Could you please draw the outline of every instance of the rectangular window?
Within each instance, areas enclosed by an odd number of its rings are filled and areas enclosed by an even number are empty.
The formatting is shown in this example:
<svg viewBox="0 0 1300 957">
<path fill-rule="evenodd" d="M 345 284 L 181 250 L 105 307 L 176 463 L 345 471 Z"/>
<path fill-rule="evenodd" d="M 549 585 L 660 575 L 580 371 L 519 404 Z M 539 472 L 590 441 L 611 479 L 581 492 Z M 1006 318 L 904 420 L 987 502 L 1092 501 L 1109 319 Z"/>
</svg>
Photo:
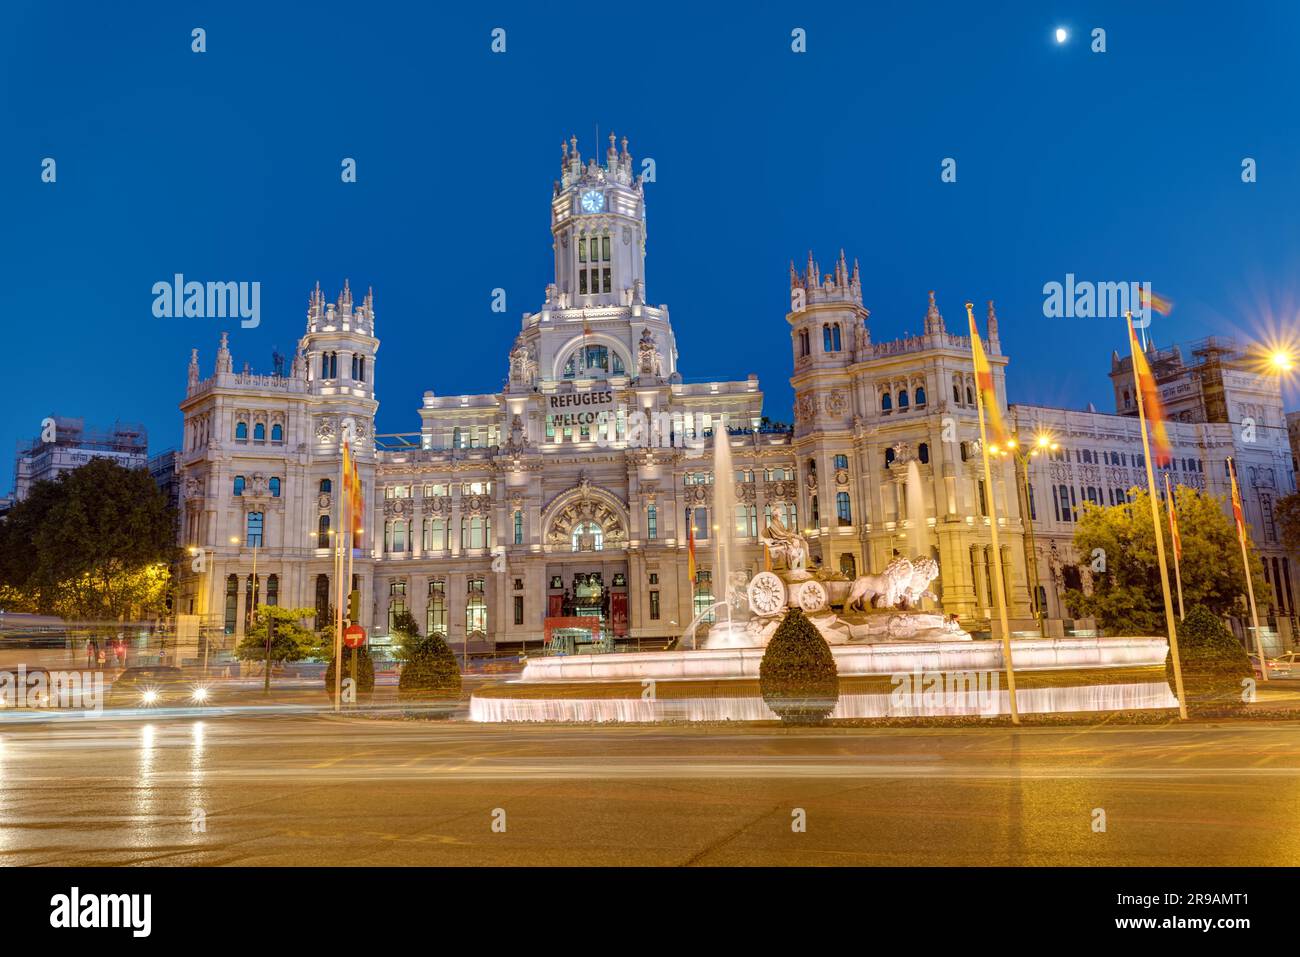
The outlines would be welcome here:
<svg viewBox="0 0 1300 957">
<path fill-rule="evenodd" d="M 611 279 L 612 273 L 610 268 L 603 268 L 603 286 L 602 291 L 607 293 L 611 291 Z"/>
<path fill-rule="evenodd" d="M 697 540 L 710 538 L 708 523 L 708 509 L 703 507 L 693 509 L 693 536 Z"/>
<path fill-rule="evenodd" d="M 426 634 L 441 634 L 445 636 L 447 628 L 447 612 L 445 588 L 445 581 L 429 581 L 428 592 L 427 621 Z"/>
<path fill-rule="evenodd" d="M 263 543 L 264 517 L 262 512 L 249 512 L 247 516 L 246 539 L 246 547 L 261 547 Z"/>
<path fill-rule="evenodd" d="M 487 608 L 485 598 L 484 579 L 478 578 L 471 578 L 467 584 L 466 627 L 467 637 L 476 633 L 485 635 L 487 630 Z"/>
<path fill-rule="evenodd" d="M 603 236 L 601 242 L 602 260 L 606 262 L 610 261 L 611 257 L 611 253 L 610 236 Z"/>
<path fill-rule="evenodd" d="M 649 594 L 649 616 L 651 620 L 660 620 L 660 594 L 658 590 L 652 590 Z"/>
<path fill-rule="evenodd" d="M 521 594 L 514 596 L 514 624 L 518 626 L 524 624 L 524 598 Z"/>
<path fill-rule="evenodd" d="M 834 456 L 834 467 L 837 469 L 847 469 L 848 465 L 848 455 L 838 454 Z"/>
<path fill-rule="evenodd" d="M 578 261 L 581 263 L 587 263 L 587 238 L 580 238 L 578 244 Z"/>
<path fill-rule="evenodd" d="M 588 275 L 587 270 L 579 270 L 579 293 L 583 295 L 587 294 L 588 290 Z"/>
<path fill-rule="evenodd" d="M 517 509 L 514 514 L 514 544 L 521 545 L 524 543 L 523 520 L 523 512 Z"/>
<path fill-rule="evenodd" d="M 654 541 L 657 537 L 657 510 L 656 506 L 652 505 L 647 507 L 647 538 Z"/>
</svg>

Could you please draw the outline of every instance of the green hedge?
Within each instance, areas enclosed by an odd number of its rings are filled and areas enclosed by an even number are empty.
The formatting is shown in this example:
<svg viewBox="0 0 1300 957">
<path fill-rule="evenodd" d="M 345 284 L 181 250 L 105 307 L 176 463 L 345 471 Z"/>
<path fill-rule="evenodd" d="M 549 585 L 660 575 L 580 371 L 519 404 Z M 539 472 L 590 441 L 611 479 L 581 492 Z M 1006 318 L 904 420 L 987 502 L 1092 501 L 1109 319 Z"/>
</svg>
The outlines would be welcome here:
<svg viewBox="0 0 1300 957">
<path fill-rule="evenodd" d="M 460 668 L 455 656 L 440 633 L 435 633 L 425 637 L 414 636 L 404 642 L 404 657 L 399 680 L 399 691 L 403 697 L 434 697 L 459 698 L 462 689 Z"/>
<path fill-rule="evenodd" d="M 1208 705 L 1218 707 L 1243 704 L 1243 680 L 1253 678 L 1253 669 L 1245 649 L 1226 626 L 1207 607 L 1196 605 L 1177 626 L 1180 658 L 1188 707 Z M 1173 688 L 1172 659 L 1170 654 L 1166 667 Z"/>
</svg>

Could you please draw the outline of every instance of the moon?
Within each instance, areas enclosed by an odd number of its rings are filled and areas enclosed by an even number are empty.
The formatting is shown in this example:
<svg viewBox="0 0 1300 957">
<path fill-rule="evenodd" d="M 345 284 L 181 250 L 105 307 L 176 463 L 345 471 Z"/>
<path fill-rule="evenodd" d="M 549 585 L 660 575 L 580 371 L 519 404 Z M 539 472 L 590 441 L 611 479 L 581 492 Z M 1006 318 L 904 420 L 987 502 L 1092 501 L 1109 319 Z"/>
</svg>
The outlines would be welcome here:
<svg viewBox="0 0 1300 957">
<path fill-rule="evenodd" d="M 1068 37 L 1068 33 L 1066 29 L 1062 27 L 1058 27 L 1055 31 L 1055 38 L 1058 44 L 1064 43 Z"/>
</svg>

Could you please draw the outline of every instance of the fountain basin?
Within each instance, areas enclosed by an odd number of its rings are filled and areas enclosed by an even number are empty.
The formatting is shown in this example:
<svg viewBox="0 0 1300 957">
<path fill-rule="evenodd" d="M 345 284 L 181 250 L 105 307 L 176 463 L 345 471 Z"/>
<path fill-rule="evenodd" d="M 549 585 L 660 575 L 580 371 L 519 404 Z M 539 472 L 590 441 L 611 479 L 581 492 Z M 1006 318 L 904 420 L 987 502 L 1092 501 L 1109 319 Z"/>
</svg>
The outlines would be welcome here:
<svg viewBox="0 0 1300 957">
<path fill-rule="evenodd" d="M 519 680 L 479 689 L 471 699 L 471 721 L 546 721 L 649 722 L 669 720 L 774 720 L 758 690 L 758 677 L 763 648 L 730 648 L 679 651 L 531 658 Z M 863 717 L 1009 714 L 1000 642 L 911 642 L 832 646 L 841 680 L 840 702 L 832 717 Z M 1166 640 L 1162 638 L 1117 638 L 1013 639 L 1018 708 L 1025 713 L 1160 709 L 1178 706 L 1165 677 Z"/>
</svg>

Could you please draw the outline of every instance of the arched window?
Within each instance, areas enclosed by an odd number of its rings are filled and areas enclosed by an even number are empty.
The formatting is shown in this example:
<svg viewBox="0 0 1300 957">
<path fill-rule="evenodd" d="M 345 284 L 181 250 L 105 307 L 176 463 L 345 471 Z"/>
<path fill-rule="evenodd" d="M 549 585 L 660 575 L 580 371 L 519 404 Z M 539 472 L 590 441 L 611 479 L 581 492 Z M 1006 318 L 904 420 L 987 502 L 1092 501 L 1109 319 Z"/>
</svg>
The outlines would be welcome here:
<svg viewBox="0 0 1300 957">
<path fill-rule="evenodd" d="M 279 443 L 283 442 L 283 426 L 278 423 L 272 425 L 271 434 L 271 441 L 274 443 Z"/>
<path fill-rule="evenodd" d="M 918 458 L 921 464 L 928 464 L 930 459 L 928 443 L 920 443 L 918 446 Z"/>
<path fill-rule="evenodd" d="M 330 515 L 327 513 L 320 515 L 318 520 L 317 543 L 317 547 L 322 549 L 330 547 Z"/>
<path fill-rule="evenodd" d="M 881 396 L 880 405 L 882 413 L 890 413 L 892 410 L 892 400 L 890 392 L 884 392 Z"/>
<path fill-rule="evenodd" d="M 829 324 L 823 324 L 823 352 L 828 353 L 833 352 L 831 329 Z"/>
<path fill-rule="evenodd" d="M 837 352 L 841 351 L 841 328 L 838 323 L 832 326 L 832 335 L 833 351 Z"/>
<path fill-rule="evenodd" d="M 905 390 L 900 390 L 898 397 L 898 407 L 900 411 L 909 408 L 908 392 Z"/>
<path fill-rule="evenodd" d="M 808 330 L 801 330 L 799 333 L 800 353 L 800 357 L 805 357 L 809 355 L 810 351 L 810 340 Z"/>
<path fill-rule="evenodd" d="M 260 442 L 264 442 L 266 438 L 266 427 L 264 423 L 256 423 L 254 426 L 253 435 L 254 441 Z"/>
<path fill-rule="evenodd" d="M 848 492 L 842 491 L 836 493 L 836 512 L 839 526 L 848 526 L 852 524 L 850 497 Z"/>
<path fill-rule="evenodd" d="M 603 530 L 600 525 L 594 522 L 589 521 L 580 523 L 574 527 L 571 537 L 572 551 L 599 551 L 603 549 Z"/>
<path fill-rule="evenodd" d="M 885 449 L 884 458 L 885 466 L 888 467 L 892 464 L 895 459 L 895 454 L 894 449 L 891 447 Z"/>
<path fill-rule="evenodd" d="M 272 497 L 278 498 L 281 494 L 281 481 L 279 477 L 271 477 L 268 484 Z"/>
<path fill-rule="evenodd" d="M 855 556 L 850 553 L 842 553 L 839 561 L 841 574 L 851 580 L 857 577 Z"/>
<path fill-rule="evenodd" d="M 955 404 L 962 405 L 962 399 L 960 385 L 956 377 L 954 377 L 953 384 L 953 400 Z"/>
<path fill-rule="evenodd" d="M 246 480 L 244 476 L 238 475 L 234 477 L 233 488 L 233 492 L 234 496 L 242 496 L 244 492 L 246 484 Z"/>
<path fill-rule="evenodd" d="M 966 388 L 966 405 L 974 405 L 975 403 L 974 396 L 972 388 L 968 385 Z"/>
<path fill-rule="evenodd" d="M 919 407 L 925 406 L 927 402 L 926 393 L 923 386 L 917 386 L 914 393 L 915 405 Z"/>
<path fill-rule="evenodd" d="M 238 580 L 236 575 L 232 574 L 227 577 L 224 613 L 224 633 L 229 635 L 235 632 L 237 614 L 238 592 Z"/>
<path fill-rule="evenodd" d="M 235 437 L 236 441 L 247 441 L 248 437 L 248 427 L 247 422 L 243 421 L 236 422 L 235 431 Z"/>
<path fill-rule="evenodd" d="M 319 484 L 319 492 L 322 494 L 329 494 L 332 490 L 332 481 L 328 478 L 323 478 Z"/>
<path fill-rule="evenodd" d="M 267 599 L 266 604 L 270 606 L 278 606 L 278 592 L 279 586 L 278 575 L 272 574 L 268 576 L 267 587 Z"/>
<path fill-rule="evenodd" d="M 315 585 L 315 596 L 316 625 L 319 629 L 329 622 L 330 597 L 329 577 L 324 574 L 317 574 Z"/>
</svg>

